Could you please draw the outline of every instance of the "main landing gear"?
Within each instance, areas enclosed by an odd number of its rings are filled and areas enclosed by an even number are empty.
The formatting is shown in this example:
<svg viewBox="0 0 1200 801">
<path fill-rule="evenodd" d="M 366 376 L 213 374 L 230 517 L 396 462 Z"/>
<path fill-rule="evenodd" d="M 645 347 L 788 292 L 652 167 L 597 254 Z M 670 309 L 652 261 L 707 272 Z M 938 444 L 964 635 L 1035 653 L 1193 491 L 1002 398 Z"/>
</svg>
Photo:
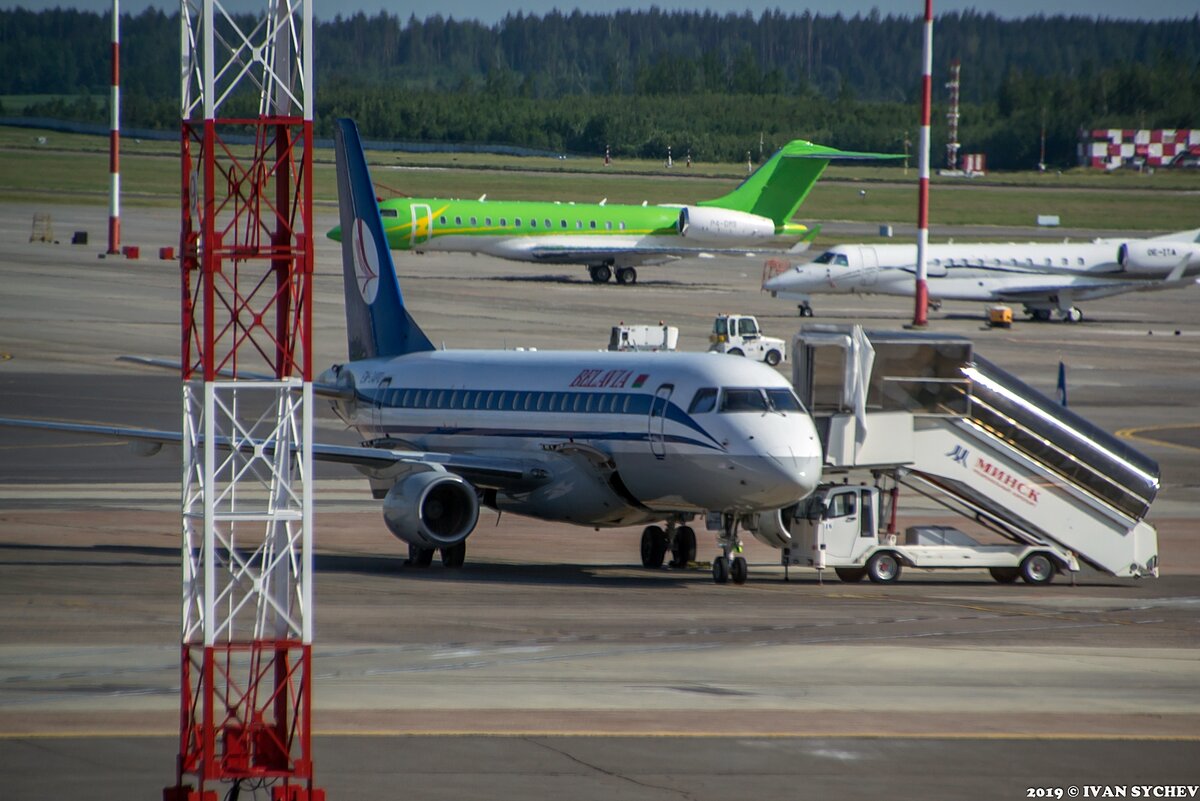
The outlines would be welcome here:
<svg viewBox="0 0 1200 801">
<path fill-rule="evenodd" d="M 592 265 L 588 267 L 591 280 L 596 283 L 607 283 L 615 274 L 616 282 L 623 285 L 637 283 L 637 270 L 633 267 L 615 267 L 610 261 L 597 265 Z"/>
<path fill-rule="evenodd" d="M 431 566 L 436 550 L 440 550 L 442 564 L 448 568 L 461 568 L 465 563 L 466 541 L 456 545 L 439 549 L 428 549 L 409 544 L 409 557 L 406 564 L 413 567 L 422 568 L 427 568 Z"/>
<path fill-rule="evenodd" d="M 799 316 L 811 318 L 814 313 L 811 305 L 807 300 L 797 305 Z"/>
<path fill-rule="evenodd" d="M 716 583 L 723 584 L 731 580 L 736 584 L 744 584 L 748 577 L 748 566 L 744 557 L 740 555 L 741 543 L 737 533 L 738 522 L 735 516 L 727 513 L 723 517 L 723 530 L 718 539 L 718 544 L 723 552 L 713 560 L 712 567 L 713 578 Z M 731 553 L 738 554 L 731 558 Z"/>
<path fill-rule="evenodd" d="M 667 553 L 670 552 L 672 557 L 670 567 L 681 568 L 696 560 L 696 536 L 693 529 L 688 525 L 677 526 L 672 520 L 666 530 L 658 526 L 647 526 L 643 532 L 641 542 L 641 556 L 643 566 L 649 569 L 658 569 L 662 567 Z"/>
</svg>

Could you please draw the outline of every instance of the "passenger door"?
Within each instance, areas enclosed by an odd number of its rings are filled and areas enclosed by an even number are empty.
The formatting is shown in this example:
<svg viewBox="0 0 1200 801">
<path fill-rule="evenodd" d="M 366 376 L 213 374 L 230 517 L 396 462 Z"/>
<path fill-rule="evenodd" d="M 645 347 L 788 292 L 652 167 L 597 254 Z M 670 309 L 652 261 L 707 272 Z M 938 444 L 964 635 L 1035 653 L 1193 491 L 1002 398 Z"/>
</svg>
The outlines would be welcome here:
<svg viewBox="0 0 1200 801">
<path fill-rule="evenodd" d="M 875 284 L 878 271 L 878 262 L 876 250 L 872 247 L 862 247 L 860 250 L 860 257 L 862 261 L 862 282 L 864 286 L 872 286 Z"/>
<path fill-rule="evenodd" d="M 412 204 L 411 209 L 411 217 L 410 240 L 411 244 L 414 248 L 430 240 L 433 236 L 434 222 L 431 207 L 427 204 Z"/>
<path fill-rule="evenodd" d="M 658 460 L 665 459 L 665 426 L 669 401 L 674 389 L 673 384 L 663 384 L 656 391 L 651 401 L 648 419 L 648 438 L 651 451 Z"/>
<path fill-rule="evenodd" d="M 388 377 L 382 380 L 377 389 L 372 406 L 371 425 L 381 436 L 383 432 L 384 418 L 384 412 L 391 386 L 392 378 Z"/>
</svg>

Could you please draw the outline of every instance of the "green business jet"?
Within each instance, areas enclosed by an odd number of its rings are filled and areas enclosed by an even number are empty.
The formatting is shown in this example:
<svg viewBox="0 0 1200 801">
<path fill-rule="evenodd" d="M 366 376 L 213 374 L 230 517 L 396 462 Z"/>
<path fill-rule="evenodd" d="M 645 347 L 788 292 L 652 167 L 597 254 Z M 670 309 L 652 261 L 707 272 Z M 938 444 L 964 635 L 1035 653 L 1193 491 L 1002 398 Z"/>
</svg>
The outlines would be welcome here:
<svg viewBox="0 0 1200 801">
<path fill-rule="evenodd" d="M 637 279 L 636 266 L 657 264 L 688 257 L 761 256 L 777 237 L 812 237 L 816 232 L 790 220 L 832 159 L 879 160 L 897 156 L 843 151 L 796 139 L 786 145 L 728 195 L 694 204 L 638 205 L 422 198 L 394 198 L 378 204 L 390 248 L 397 250 L 463 252 L 528 262 L 587 265 L 593 282 L 604 283 L 614 276 L 619 284 L 633 284 Z M 329 237 L 340 242 L 341 228 L 330 230 Z M 809 243 L 802 239 L 795 249 L 802 249 Z"/>
</svg>

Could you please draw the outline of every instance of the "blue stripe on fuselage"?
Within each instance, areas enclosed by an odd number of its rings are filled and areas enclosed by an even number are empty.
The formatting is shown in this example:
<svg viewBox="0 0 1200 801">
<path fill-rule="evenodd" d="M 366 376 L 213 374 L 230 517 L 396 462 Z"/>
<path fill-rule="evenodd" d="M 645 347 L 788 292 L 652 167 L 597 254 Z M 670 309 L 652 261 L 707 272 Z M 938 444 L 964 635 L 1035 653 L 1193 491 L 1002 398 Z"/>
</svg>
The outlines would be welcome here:
<svg viewBox="0 0 1200 801">
<path fill-rule="evenodd" d="M 554 409 L 515 409 L 509 408 L 469 409 L 440 405 L 435 406 L 425 405 L 418 406 L 404 405 L 398 402 L 404 392 L 433 393 L 516 393 L 510 389 L 459 389 L 431 388 L 425 389 L 389 387 L 383 390 L 360 390 L 357 394 L 360 402 L 372 407 L 421 411 L 550 414 L 572 417 L 613 414 L 647 417 L 656 396 L 645 393 L 582 393 L 532 390 L 526 391 L 559 397 L 577 394 L 608 399 L 613 406 L 620 402 L 622 410 L 612 410 L 583 412 Z M 677 405 L 668 400 L 665 418 L 691 429 L 709 441 L 703 442 L 676 436 L 667 436 L 668 440 L 676 442 L 692 442 L 697 445 L 723 450 L 723 445 Z M 405 426 L 404 430 L 414 433 L 460 434 L 483 433 L 495 436 L 546 436 L 548 432 L 495 428 L 481 429 L 469 426 L 451 428 L 443 426 L 421 428 Z M 648 439 L 648 432 L 637 434 L 629 432 L 604 432 L 589 429 L 573 431 L 555 431 L 551 436 L 584 439 L 618 440 Z"/>
</svg>

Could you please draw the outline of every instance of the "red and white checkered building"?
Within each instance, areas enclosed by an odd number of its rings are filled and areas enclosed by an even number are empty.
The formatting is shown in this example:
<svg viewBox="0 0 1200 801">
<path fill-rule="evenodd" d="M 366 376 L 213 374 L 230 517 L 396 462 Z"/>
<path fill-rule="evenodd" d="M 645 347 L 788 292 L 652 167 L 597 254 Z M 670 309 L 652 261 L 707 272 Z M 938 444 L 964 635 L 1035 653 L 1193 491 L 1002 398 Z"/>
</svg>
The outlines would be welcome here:
<svg viewBox="0 0 1200 801">
<path fill-rule="evenodd" d="M 1085 143 L 1085 162 L 1096 168 L 1113 169 L 1135 160 L 1147 166 L 1166 166 L 1179 154 L 1189 152 L 1200 153 L 1200 129 L 1095 129 L 1090 132 L 1090 141 Z"/>
</svg>

